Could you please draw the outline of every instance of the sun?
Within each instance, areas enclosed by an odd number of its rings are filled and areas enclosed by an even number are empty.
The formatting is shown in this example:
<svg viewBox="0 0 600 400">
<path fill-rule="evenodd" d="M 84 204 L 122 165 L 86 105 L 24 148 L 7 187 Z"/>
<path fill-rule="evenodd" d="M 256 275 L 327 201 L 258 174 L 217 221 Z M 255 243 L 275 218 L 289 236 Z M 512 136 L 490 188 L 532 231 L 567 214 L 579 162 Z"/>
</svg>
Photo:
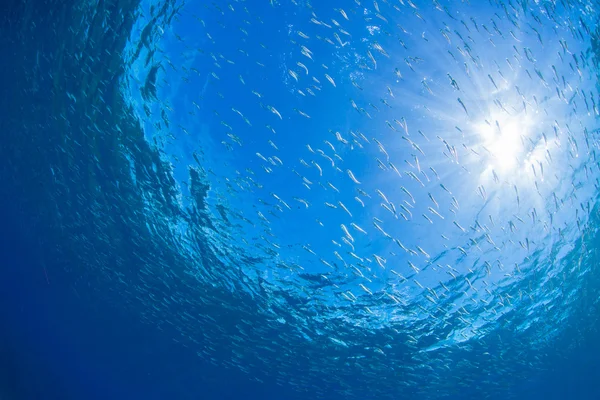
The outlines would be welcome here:
<svg viewBox="0 0 600 400">
<path fill-rule="evenodd" d="M 533 121 L 531 117 L 524 112 L 512 115 L 504 113 L 493 113 L 483 121 L 475 125 L 474 130 L 480 137 L 480 143 L 487 156 L 488 167 L 500 172 L 509 172 L 514 170 L 520 163 L 519 159 L 524 149 L 524 142 L 530 134 L 533 126 Z"/>
</svg>

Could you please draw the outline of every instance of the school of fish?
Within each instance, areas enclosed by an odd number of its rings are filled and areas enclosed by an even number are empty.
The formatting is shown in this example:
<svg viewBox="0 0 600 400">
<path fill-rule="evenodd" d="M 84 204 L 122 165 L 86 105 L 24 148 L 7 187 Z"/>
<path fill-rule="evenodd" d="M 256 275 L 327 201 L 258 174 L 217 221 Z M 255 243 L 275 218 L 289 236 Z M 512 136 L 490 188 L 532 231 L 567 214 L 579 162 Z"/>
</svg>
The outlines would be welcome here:
<svg viewBox="0 0 600 400">
<path fill-rule="evenodd" d="M 142 1 L 122 54 L 124 74 L 113 80 L 123 98 L 123 111 L 143 133 L 142 142 L 122 140 L 114 149 L 126 174 L 114 179 L 115 195 L 90 211 L 98 232 L 88 237 L 73 235 L 88 255 L 94 240 L 112 243 L 104 227 L 117 217 L 101 218 L 106 203 L 138 208 L 126 222 L 136 226 L 131 257 L 143 265 L 133 274 L 124 271 L 128 258 L 94 267 L 112 293 L 122 293 L 128 308 L 149 325 L 171 333 L 172 339 L 217 366 L 244 371 L 250 379 L 294 389 L 299 398 L 395 399 L 494 398 L 509 398 L 526 376 L 545 370 L 556 351 L 552 344 L 565 338 L 567 327 L 590 321 L 580 300 L 582 288 L 594 274 L 589 246 L 595 239 L 600 185 L 598 3 L 584 0 L 491 0 L 487 2 L 430 0 L 271 0 L 265 1 L 219 0 L 210 2 Z M 100 98 L 89 110 L 89 139 L 103 130 L 93 108 L 108 108 L 104 83 L 97 86 Z M 85 169 L 71 168 L 69 174 L 51 169 L 54 182 L 89 176 Z M 64 140 L 58 150 L 66 154 L 88 145 L 88 140 Z M 84 93 L 64 90 L 70 110 L 82 106 Z M 86 160 L 101 165 L 105 153 L 97 151 Z M 70 128 L 66 113 L 54 119 Z M 107 11 L 98 26 L 111 25 Z M 114 127 L 125 136 L 124 122 Z"/>
<path fill-rule="evenodd" d="M 570 270 L 562 261 L 577 238 L 589 235 L 599 187 L 597 74 L 591 44 L 595 29 L 594 9 L 582 1 L 542 2 L 516 1 L 480 3 L 429 1 L 350 1 L 321 4 L 272 0 L 268 10 L 247 2 L 216 3 L 197 10 L 180 9 L 181 28 L 193 42 L 175 65 L 166 56 L 153 62 L 172 65 L 163 80 L 165 98 L 179 93 L 168 86 L 193 77 L 204 83 L 202 93 L 194 85 L 184 89 L 189 98 L 179 106 L 205 126 L 192 164 L 173 168 L 195 168 L 211 188 L 208 197 L 225 206 L 227 218 L 214 214 L 214 242 L 228 259 L 222 268 L 234 268 L 249 281 L 247 290 L 270 305 L 264 316 L 282 325 L 278 349 L 285 349 L 285 379 L 305 392 L 309 382 L 324 380 L 323 393 L 338 380 L 345 394 L 358 399 L 367 386 L 373 398 L 387 398 L 399 392 L 434 398 L 433 387 L 459 391 L 461 385 L 474 385 L 469 378 L 450 389 L 444 377 L 461 374 L 452 351 L 476 355 L 473 367 L 496 372 L 476 385 L 498 387 L 520 368 L 535 370 L 544 363 L 522 365 L 518 355 L 538 340 L 541 351 L 565 313 L 563 277 L 583 280 L 584 270 Z M 162 129 L 150 129 L 169 155 L 177 153 L 181 127 L 170 141 Z M 512 349 L 499 358 L 491 343 L 509 332 Z M 307 347 L 328 359 L 293 361 Z M 251 254 L 261 260 L 255 264 L 236 263 L 234 254 Z M 246 343 L 257 334 L 246 325 L 239 341 Z M 541 319 L 527 318 L 539 307 L 547 312 Z M 279 18 L 288 2 L 294 15 Z M 203 69 L 187 68 L 199 58 Z M 157 123 L 167 123 L 163 115 L 154 113 Z M 269 48 L 284 45 L 283 55 Z M 234 364 L 248 369 L 241 356 Z"/>
</svg>

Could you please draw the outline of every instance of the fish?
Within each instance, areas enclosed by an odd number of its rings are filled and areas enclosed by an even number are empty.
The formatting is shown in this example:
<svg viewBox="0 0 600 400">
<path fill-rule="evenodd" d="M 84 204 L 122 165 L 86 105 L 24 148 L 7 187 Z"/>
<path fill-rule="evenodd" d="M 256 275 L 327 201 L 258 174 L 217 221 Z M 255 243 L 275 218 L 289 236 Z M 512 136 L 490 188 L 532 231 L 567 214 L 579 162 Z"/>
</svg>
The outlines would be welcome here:
<svg viewBox="0 0 600 400">
<path fill-rule="evenodd" d="M 349 168 L 347 171 L 347 172 L 350 178 L 354 183 L 359 184 L 361 183 L 356 179 L 356 178 L 353 173 Z"/>
<path fill-rule="evenodd" d="M 332 77 L 327 74 L 325 74 L 326 79 L 334 86 L 332 87 L 336 87 L 335 81 L 334 81 Z"/>
</svg>

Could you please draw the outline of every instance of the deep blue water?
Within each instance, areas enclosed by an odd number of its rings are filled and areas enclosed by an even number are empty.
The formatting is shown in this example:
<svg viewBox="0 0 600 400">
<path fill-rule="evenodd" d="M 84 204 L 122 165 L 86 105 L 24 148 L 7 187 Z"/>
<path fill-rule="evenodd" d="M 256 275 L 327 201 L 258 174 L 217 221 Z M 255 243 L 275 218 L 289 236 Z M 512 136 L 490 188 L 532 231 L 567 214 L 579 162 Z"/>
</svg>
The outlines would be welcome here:
<svg viewBox="0 0 600 400">
<path fill-rule="evenodd" d="M 459 2 L 455 1 L 216 1 L 5 1 L 0 6 L 0 230 L 0 399 L 600 399 L 600 291 L 598 203 L 600 169 L 598 1 Z"/>
</svg>

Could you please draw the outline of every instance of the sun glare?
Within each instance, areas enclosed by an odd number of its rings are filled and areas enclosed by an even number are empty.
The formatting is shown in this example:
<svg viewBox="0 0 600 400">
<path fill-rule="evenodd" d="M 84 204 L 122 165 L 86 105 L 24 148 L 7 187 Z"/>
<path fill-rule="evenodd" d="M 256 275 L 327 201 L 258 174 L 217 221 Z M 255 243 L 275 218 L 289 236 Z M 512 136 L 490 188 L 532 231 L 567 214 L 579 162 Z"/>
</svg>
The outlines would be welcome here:
<svg viewBox="0 0 600 400">
<path fill-rule="evenodd" d="M 507 172 L 515 169 L 519 164 L 519 158 L 524 148 L 524 142 L 530 133 L 532 122 L 531 118 L 527 114 L 523 113 L 516 115 L 510 115 L 504 114 L 493 114 L 487 119 L 475 126 L 475 130 L 480 136 L 481 140 L 481 144 L 488 156 L 488 167 L 500 171 Z"/>
</svg>

